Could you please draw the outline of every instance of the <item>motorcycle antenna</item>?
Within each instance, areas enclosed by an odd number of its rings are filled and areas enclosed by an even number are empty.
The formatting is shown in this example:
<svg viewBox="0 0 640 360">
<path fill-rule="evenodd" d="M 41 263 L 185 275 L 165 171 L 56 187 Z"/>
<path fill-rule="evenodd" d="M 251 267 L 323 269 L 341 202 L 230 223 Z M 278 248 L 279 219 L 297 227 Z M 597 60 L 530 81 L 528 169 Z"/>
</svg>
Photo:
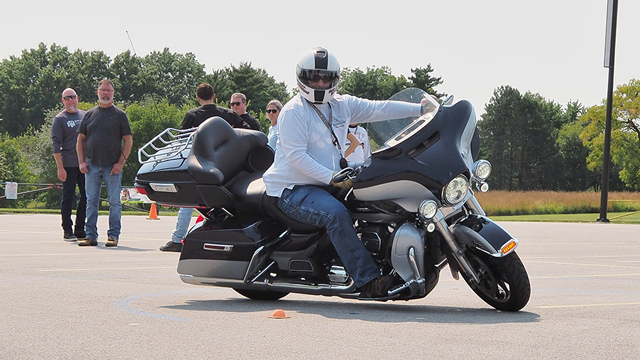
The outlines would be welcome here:
<svg viewBox="0 0 640 360">
<path fill-rule="evenodd" d="M 153 95 L 155 95 L 156 94 L 151 94 L 151 98 L 157 113 L 160 120 L 161 121 L 163 121 L 162 117 L 157 106 L 157 104 Z M 134 57 L 138 57 L 133 43 L 129 33 L 128 30 L 125 30 L 126 33 L 132 48 L 134 55 Z M 142 64 L 140 64 L 140 68 L 142 69 Z"/>
<path fill-rule="evenodd" d="M 134 46 L 128 31 L 129 30 L 125 30 L 130 43 L 134 53 L 134 57 L 135 55 L 137 58 L 137 54 Z"/>
</svg>

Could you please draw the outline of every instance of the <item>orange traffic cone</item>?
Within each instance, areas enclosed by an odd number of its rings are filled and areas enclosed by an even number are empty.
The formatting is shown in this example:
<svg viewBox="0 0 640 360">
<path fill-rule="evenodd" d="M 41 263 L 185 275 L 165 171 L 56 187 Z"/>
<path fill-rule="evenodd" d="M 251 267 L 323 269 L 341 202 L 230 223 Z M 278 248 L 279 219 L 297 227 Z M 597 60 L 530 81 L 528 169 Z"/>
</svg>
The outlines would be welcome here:
<svg viewBox="0 0 640 360">
<path fill-rule="evenodd" d="M 156 204 L 154 203 L 152 203 L 150 210 L 149 217 L 146 218 L 149 220 L 159 220 L 157 213 Z"/>
<path fill-rule="evenodd" d="M 270 316 L 267 318 L 280 319 L 290 318 L 290 317 L 286 315 L 283 309 L 276 309 L 272 312 L 274 313 Z"/>
</svg>

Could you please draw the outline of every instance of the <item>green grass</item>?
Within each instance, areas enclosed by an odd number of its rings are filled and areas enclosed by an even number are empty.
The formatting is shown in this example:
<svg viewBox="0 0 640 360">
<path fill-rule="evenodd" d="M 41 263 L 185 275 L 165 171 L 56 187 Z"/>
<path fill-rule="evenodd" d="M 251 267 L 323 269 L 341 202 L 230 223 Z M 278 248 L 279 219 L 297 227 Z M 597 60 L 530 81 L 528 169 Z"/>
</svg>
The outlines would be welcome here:
<svg viewBox="0 0 640 360">
<path fill-rule="evenodd" d="M 506 221 L 529 222 L 561 222 L 584 223 L 595 223 L 600 216 L 600 213 L 584 213 L 580 214 L 552 214 L 530 215 L 497 216 L 490 216 L 491 219 L 495 221 Z M 640 224 L 640 212 L 623 212 L 619 213 L 615 212 L 613 213 L 607 213 L 607 218 L 611 223 L 622 224 Z"/>
</svg>

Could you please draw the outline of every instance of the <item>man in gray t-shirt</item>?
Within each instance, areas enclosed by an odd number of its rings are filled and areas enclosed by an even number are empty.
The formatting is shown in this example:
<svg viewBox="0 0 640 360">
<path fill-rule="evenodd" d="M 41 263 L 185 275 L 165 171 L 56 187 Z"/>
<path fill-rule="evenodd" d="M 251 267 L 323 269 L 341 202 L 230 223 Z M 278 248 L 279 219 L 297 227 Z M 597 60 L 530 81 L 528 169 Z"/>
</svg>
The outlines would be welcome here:
<svg viewBox="0 0 640 360">
<path fill-rule="evenodd" d="M 78 109 L 78 97 L 73 88 L 67 88 L 62 93 L 62 99 L 65 109 L 54 117 L 51 129 L 51 136 L 53 147 L 53 153 L 57 168 L 57 176 L 63 183 L 63 194 L 60 207 L 62 219 L 63 237 L 64 241 L 74 241 L 78 238 L 86 237 L 85 230 L 86 198 L 85 191 L 85 176 L 80 170 L 76 150 L 77 132 L 85 112 Z M 72 204 L 75 196 L 76 184 L 79 190 L 79 195 L 76 212 L 75 230 L 73 230 L 73 222 L 71 218 Z"/>
</svg>

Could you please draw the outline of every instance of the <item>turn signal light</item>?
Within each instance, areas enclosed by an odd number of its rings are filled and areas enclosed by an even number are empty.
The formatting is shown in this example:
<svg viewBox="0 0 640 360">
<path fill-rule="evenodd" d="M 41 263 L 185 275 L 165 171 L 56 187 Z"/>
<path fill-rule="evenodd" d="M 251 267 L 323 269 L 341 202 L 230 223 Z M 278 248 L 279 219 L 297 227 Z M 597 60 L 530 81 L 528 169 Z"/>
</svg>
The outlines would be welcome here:
<svg viewBox="0 0 640 360">
<path fill-rule="evenodd" d="M 501 247 L 501 252 L 505 255 L 514 250 L 517 245 L 517 242 L 513 239 L 511 239 L 511 240 Z"/>
</svg>

